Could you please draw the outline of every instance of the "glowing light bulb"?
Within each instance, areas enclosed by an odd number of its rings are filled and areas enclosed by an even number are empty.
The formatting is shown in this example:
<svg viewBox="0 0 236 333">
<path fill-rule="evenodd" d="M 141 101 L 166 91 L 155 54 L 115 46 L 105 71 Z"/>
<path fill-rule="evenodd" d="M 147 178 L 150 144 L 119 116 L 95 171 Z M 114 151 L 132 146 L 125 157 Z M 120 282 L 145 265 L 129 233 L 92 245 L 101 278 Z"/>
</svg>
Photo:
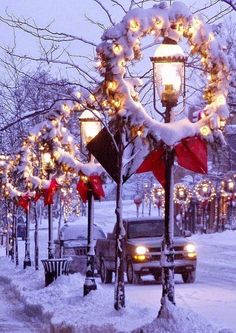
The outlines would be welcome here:
<svg viewBox="0 0 236 333">
<path fill-rule="evenodd" d="M 157 17 L 153 19 L 153 22 L 156 28 L 157 27 L 159 29 L 161 29 L 163 25 L 163 19 L 158 17 Z"/>
<path fill-rule="evenodd" d="M 95 102 L 96 99 L 94 95 L 92 94 L 91 93 L 89 97 L 90 101 Z"/>
<path fill-rule="evenodd" d="M 121 54 L 122 50 L 123 52 L 123 47 L 119 44 L 114 44 L 112 48 L 114 54 L 117 55 Z"/>
<path fill-rule="evenodd" d="M 70 112 L 70 108 L 69 107 L 65 102 L 62 107 L 63 111 L 67 113 L 69 113 Z"/>
<path fill-rule="evenodd" d="M 202 136 L 208 136 L 211 132 L 210 128 L 208 127 L 210 126 L 205 125 L 200 128 L 200 132 Z"/>
<path fill-rule="evenodd" d="M 222 94 L 220 95 L 218 95 L 216 99 L 216 102 L 218 106 L 225 105 L 226 104 L 226 100 L 224 95 Z"/>
<path fill-rule="evenodd" d="M 204 185 L 202 189 L 204 193 L 207 193 L 208 191 L 208 186 L 206 185 Z"/>
<path fill-rule="evenodd" d="M 54 158 L 58 160 L 59 159 L 61 155 L 60 152 L 56 151 L 53 153 L 53 156 L 56 157 Z"/>
<path fill-rule="evenodd" d="M 77 91 L 75 94 L 75 95 L 77 99 L 81 98 L 81 92 Z"/>
<path fill-rule="evenodd" d="M 113 101 L 113 103 L 116 108 L 120 108 L 121 104 L 121 101 L 118 99 L 117 99 Z"/>
<path fill-rule="evenodd" d="M 134 19 L 132 19 L 129 23 L 129 29 L 133 32 L 137 32 L 140 28 L 140 24 L 138 20 Z"/>
<path fill-rule="evenodd" d="M 108 89 L 112 91 L 115 91 L 117 89 L 118 83 L 115 81 L 109 81 L 107 84 Z"/>
<path fill-rule="evenodd" d="M 126 65 L 126 61 L 123 59 L 121 59 L 118 63 L 119 66 L 121 67 L 125 67 Z"/>
</svg>

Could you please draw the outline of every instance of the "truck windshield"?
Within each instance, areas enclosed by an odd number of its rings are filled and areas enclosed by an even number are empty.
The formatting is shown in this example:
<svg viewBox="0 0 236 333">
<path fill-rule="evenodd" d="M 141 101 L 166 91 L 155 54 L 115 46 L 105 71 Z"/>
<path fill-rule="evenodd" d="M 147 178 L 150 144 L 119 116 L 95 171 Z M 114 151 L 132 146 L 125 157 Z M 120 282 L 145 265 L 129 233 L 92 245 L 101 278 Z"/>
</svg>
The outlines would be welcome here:
<svg viewBox="0 0 236 333">
<path fill-rule="evenodd" d="M 162 237 L 164 230 L 164 221 L 162 220 L 151 220 L 147 221 L 134 221 L 128 222 L 127 229 L 127 235 L 128 239 L 135 238 L 157 237 Z M 175 223 L 174 228 L 174 235 L 177 236 L 181 236 L 180 230 L 179 229 Z"/>
</svg>

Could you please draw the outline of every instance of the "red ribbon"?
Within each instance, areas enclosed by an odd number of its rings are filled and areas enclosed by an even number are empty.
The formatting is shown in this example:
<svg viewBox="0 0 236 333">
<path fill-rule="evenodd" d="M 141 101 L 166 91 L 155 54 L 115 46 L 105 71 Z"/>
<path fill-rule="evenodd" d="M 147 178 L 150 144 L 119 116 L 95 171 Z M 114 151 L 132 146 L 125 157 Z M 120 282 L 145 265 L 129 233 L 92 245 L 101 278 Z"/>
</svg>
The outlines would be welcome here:
<svg viewBox="0 0 236 333">
<path fill-rule="evenodd" d="M 52 179 L 48 188 L 43 190 L 44 202 L 45 207 L 46 205 L 53 204 L 53 199 L 54 195 L 58 189 L 58 184 L 56 180 L 57 179 Z"/>
<path fill-rule="evenodd" d="M 199 137 L 195 136 L 196 137 L 189 137 L 181 140 L 174 148 L 177 159 L 178 164 L 183 167 L 194 172 L 203 174 L 207 173 L 207 146 L 206 142 Z M 152 171 L 154 175 L 163 187 L 165 187 L 165 153 L 164 144 L 161 147 L 151 152 L 145 159 L 139 167 L 136 172 L 137 173 Z"/>
<path fill-rule="evenodd" d="M 83 202 L 86 203 L 86 202 L 88 198 L 88 192 L 91 186 L 91 188 L 95 199 L 100 200 L 100 199 L 105 197 L 105 195 L 102 184 L 102 180 L 100 176 L 95 175 L 89 176 L 87 181 L 82 180 L 81 177 L 77 185 L 77 189 Z"/>
<path fill-rule="evenodd" d="M 28 194 L 23 195 L 25 196 L 20 196 L 17 203 L 18 205 L 19 206 L 23 208 L 26 212 L 29 210 L 29 203 L 31 198 L 30 197 Z"/>
<path fill-rule="evenodd" d="M 40 198 L 41 197 L 41 193 L 38 191 L 36 191 L 34 198 L 34 202 L 37 202 Z"/>
</svg>

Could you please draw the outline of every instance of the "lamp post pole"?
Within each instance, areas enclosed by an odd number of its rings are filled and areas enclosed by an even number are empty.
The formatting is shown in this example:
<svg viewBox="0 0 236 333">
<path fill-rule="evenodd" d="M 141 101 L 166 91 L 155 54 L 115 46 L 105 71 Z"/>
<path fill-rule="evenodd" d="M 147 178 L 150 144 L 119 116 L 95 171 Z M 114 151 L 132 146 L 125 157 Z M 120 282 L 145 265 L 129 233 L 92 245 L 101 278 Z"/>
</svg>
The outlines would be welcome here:
<svg viewBox="0 0 236 333">
<path fill-rule="evenodd" d="M 174 181 L 173 173 L 174 157 L 174 150 L 169 146 L 167 146 L 165 152 L 165 207 L 164 230 L 164 235 L 161 247 L 161 257 L 162 279 L 162 293 L 161 304 L 162 306 L 159 313 L 162 311 L 162 307 L 166 305 L 167 298 L 171 303 L 175 304 L 174 293 L 174 251 L 173 242 L 174 214 L 174 201 L 173 197 Z M 171 122 L 171 113 L 172 109 L 170 105 L 167 105 L 166 108 L 165 118 L 165 122 Z"/>
<path fill-rule="evenodd" d="M 53 229 L 52 220 L 53 222 L 52 213 L 52 206 L 49 202 L 48 207 L 48 259 L 52 259 L 54 258 L 53 247 Z M 48 176 L 48 180 L 50 180 L 50 169 L 47 170 Z"/>
<path fill-rule="evenodd" d="M 174 121 L 174 113 L 173 109 L 178 103 L 178 99 L 181 93 L 184 92 L 185 66 L 185 62 L 186 58 L 181 48 L 173 38 L 165 37 L 162 44 L 160 44 L 151 60 L 153 63 L 153 76 L 154 98 L 154 107 L 158 114 L 164 119 L 165 123 L 170 123 Z M 159 317 L 166 311 L 168 311 L 167 302 L 175 304 L 174 291 L 174 246 L 173 242 L 174 232 L 174 177 L 173 173 L 174 157 L 174 150 L 170 145 L 166 145 L 164 159 L 165 157 L 165 208 L 164 231 L 161 249 L 161 259 L 160 263 L 162 271 L 162 290 L 161 307 L 159 311 Z M 162 106 L 166 108 L 164 112 L 159 111 L 156 105 L 156 88 L 160 98 Z"/>
<path fill-rule="evenodd" d="M 26 211 L 26 230 L 25 247 L 25 254 L 23 267 L 24 269 L 28 266 L 31 266 L 30 251 L 30 226 L 29 215 L 30 203 L 29 206 L 27 210 Z"/>
<path fill-rule="evenodd" d="M 87 261 L 86 272 L 86 276 L 84 284 L 84 296 L 85 296 L 92 290 L 96 290 L 97 288 L 96 282 L 94 276 L 94 262 L 95 258 L 94 243 L 94 234 L 93 230 L 94 218 L 94 199 L 92 187 L 90 182 L 88 182 L 88 222 L 87 243 Z"/>
<path fill-rule="evenodd" d="M 52 222 L 53 224 L 52 211 L 52 207 L 51 203 L 48 202 L 48 246 L 48 259 L 52 259 L 54 258 L 53 243 L 53 227 Z M 50 174 L 53 169 L 54 166 L 53 159 L 50 152 L 44 152 L 42 155 L 42 162 L 44 167 L 47 174 L 47 179 L 50 183 Z"/>
<path fill-rule="evenodd" d="M 87 196 L 88 204 L 88 221 L 87 244 L 87 257 L 86 276 L 83 291 L 85 296 L 92 290 L 96 290 L 97 288 L 96 282 L 94 276 L 94 264 L 95 260 L 94 241 L 94 197 L 92 185 L 89 179 L 88 182 L 88 192 Z M 85 110 L 82 114 L 79 119 L 81 128 L 81 147 L 82 143 L 89 144 L 90 140 L 98 134 L 101 129 L 101 124 L 98 112 L 94 110 L 92 113 L 90 110 Z M 94 162 L 94 157 L 89 153 L 89 163 Z"/>
<path fill-rule="evenodd" d="M 115 283 L 114 302 L 114 306 L 115 310 L 119 310 L 125 307 L 125 297 L 124 274 L 124 229 L 122 215 L 122 199 L 123 181 L 122 177 L 123 169 L 123 155 L 124 151 L 123 140 L 122 124 L 120 124 L 119 132 L 121 135 L 118 146 L 118 166 L 119 174 L 117 183 L 116 194 L 116 208 L 115 212 L 116 216 L 116 235 L 115 266 Z"/>
</svg>

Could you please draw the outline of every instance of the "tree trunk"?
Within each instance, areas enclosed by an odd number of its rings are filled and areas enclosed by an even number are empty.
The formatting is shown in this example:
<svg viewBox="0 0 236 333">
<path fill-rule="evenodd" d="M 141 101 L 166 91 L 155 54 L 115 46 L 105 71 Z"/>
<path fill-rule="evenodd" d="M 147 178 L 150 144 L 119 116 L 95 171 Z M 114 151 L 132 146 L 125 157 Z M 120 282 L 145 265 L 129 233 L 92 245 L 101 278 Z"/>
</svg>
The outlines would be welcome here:
<svg viewBox="0 0 236 333">
<path fill-rule="evenodd" d="M 38 238 L 38 220 L 37 211 L 36 204 L 37 206 L 36 202 L 34 206 L 35 222 L 35 226 L 34 237 L 35 253 L 35 270 L 38 270 L 39 268 L 39 248 L 38 243 L 39 245 Z"/>
<path fill-rule="evenodd" d="M 116 211 L 115 209 L 116 217 L 116 238 L 115 273 L 115 282 L 114 303 L 114 307 L 117 311 L 125 307 L 125 297 L 124 274 L 124 239 L 125 233 L 123 224 L 122 211 L 122 203 L 123 173 L 123 147 L 124 149 L 123 142 L 123 136 L 121 133 L 120 140 L 118 147 L 118 162 L 119 178 L 117 183 L 116 200 Z M 120 127 L 120 134 L 122 130 Z"/>
</svg>

